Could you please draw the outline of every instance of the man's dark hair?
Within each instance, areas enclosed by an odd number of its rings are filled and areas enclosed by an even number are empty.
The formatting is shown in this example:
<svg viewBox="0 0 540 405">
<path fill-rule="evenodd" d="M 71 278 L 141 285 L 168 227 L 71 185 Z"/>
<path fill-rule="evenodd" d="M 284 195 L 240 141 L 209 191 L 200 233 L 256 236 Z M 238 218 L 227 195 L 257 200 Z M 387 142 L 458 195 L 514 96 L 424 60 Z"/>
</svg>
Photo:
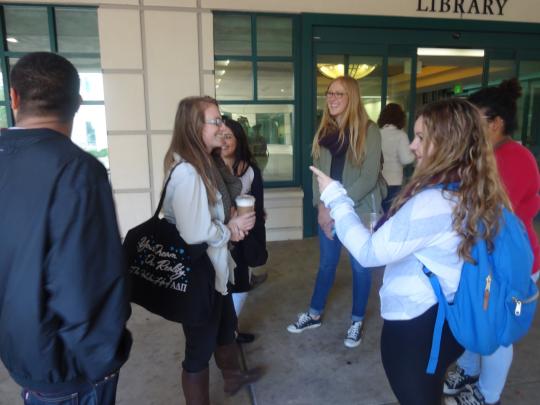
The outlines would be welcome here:
<svg viewBox="0 0 540 405">
<path fill-rule="evenodd" d="M 10 76 L 10 85 L 17 93 L 20 99 L 20 104 L 18 113 L 20 117 L 37 116 L 55 116 L 62 122 L 71 122 L 80 104 L 79 92 L 80 88 L 80 80 L 76 68 L 65 58 L 57 54 L 46 52 L 36 52 L 25 55 L 13 66 Z"/>
</svg>

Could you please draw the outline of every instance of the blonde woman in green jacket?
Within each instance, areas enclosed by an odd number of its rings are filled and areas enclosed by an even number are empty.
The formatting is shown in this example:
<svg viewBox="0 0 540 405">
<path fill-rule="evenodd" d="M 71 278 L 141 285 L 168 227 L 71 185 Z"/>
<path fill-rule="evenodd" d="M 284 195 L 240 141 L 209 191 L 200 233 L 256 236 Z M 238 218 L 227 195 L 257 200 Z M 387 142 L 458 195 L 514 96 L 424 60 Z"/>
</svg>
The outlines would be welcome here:
<svg viewBox="0 0 540 405">
<path fill-rule="evenodd" d="M 381 212 L 381 202 L 387 190 L 381 175 L 381 136 L 377 125 L 370 121 L 360 97 L 358 83 L 351 77 L 339 77 L 331 82 L 326 92 L 326 104 L 320 124 L 314 139 L 312 148 L 313 164 L 326 174 L 342 183 L 355 204 L 355 210 L 360 216 L 364 213 Z M 320 201 L 319 189 L 314 177 L 313 182 L 313 204 L 318 208 L 318 230 L 320 246 L 320 260 L 318 273 L 309 310 L 299 315 L 296 322 L 288 326 L 288 332 L 299 333 L 305 330 L 319 327 L 328 294 L 334 282 L 336 269 L 338 264 L 342 245 L 334 232 L 334 224 L 327 209 Z M 363 322 L 371 285 L 371 273 L 350 256 L 353 279 L 353 300 L 351 322 L 344 341 L 346 347 L 357 347 L 361 340 Z"/>
</svg>

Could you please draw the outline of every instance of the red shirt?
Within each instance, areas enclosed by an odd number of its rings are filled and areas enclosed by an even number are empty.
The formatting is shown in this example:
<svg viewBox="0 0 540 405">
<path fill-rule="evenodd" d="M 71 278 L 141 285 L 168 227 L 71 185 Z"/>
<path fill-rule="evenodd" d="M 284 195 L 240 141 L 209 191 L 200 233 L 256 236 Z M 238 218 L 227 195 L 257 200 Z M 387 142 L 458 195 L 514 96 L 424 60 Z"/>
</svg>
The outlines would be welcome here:
<svg viewBox="0 0 540 405">
<path fill-rule="evenodd" d="M 533 222 L 534 218 L 540 209 L 540 175 L 536 161 L 532 153 L 526 148 L 520 144 L 514 141 L 508 141 L 495 146 L 495 155 L 499 172 L 504 185 L 515 213 L 522 221 L 526 228 L 534 254 L 534 264 L 532 272 L 535 273 L 540 270 L 540 246 L 537 235 L 534 229 Z"/>
</svg>

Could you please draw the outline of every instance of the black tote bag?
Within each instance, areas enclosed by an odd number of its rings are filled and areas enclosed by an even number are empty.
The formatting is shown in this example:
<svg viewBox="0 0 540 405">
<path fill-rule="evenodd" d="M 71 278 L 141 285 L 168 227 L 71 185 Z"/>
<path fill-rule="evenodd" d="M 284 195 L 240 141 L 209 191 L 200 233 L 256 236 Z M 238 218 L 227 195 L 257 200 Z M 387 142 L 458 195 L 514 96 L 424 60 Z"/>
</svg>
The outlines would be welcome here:
<svg viewBox="0 0 540 405">
<path fill-rule="evenodd" d="M 168 320 L 190 325 L 204 324 L 209 320 L 214 302 L 214 289 L 215 274 L 212 264 L 206 252 L 207 243 L 189 245 L 182 239 L 175 225 L 159 217 L 168 184 L 175 167 L 171 172 L 163 188 L 158 206 L 154 214 L 150 219 L 128 231 L 123 244 L 127 259 L 131 284 L 131 301 Z"/>
</svg>

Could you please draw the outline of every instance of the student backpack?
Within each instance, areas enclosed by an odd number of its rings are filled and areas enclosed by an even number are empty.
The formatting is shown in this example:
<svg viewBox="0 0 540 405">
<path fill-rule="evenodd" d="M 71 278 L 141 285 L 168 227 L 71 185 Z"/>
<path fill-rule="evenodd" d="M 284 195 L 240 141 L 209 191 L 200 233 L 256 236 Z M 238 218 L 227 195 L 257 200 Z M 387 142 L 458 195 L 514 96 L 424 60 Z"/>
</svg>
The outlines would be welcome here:
<svg viewBox="0 0 540 405">
<path fill-rule="evenodd" d="M 528 237 L 522 224 L 518 217 L 507 209 L 503 208 L 498 234 L 495 238 L 493 251 L 489 251 L 485 240 L 478 238 L 472 248 L 471 253 L 474 263 L 466 261 L 463 266 L 459 285 L 452 303 L 448 303 L 442 291 L 437 277 L 424 266 L 424 271 L 431 283 L 439 303 L 432 342 L 430 357 L 426 372 L 432 375 L 436 370 L 443 326 L 446 319 L 455 339 L 466 349 L 474 353 L 485 355 L 492 354 L 500 346 L 508 346 L 522 338 L 531 326 L 536 308 L 538 296 L 538 289 L 530 277 L 533 264 L 533 256 Z M 444 187 L 451 190 L 457 186 L 452 185 Z"/>
</svg>

